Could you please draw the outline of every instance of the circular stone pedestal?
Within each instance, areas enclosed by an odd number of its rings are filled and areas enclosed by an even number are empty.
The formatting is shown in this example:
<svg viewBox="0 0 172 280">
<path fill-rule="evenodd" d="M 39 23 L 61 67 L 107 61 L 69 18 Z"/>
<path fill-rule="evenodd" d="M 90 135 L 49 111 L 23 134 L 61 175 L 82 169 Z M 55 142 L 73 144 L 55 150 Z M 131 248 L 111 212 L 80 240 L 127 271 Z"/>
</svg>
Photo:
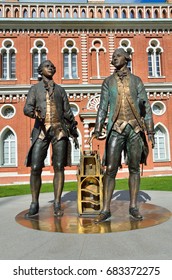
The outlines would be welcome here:
<svg viewBox="0 0 172 280">
<path fill-rule="evenodd" d="M 115 232 L 126 231 L 140 229 L 157 225 L 167 221 L 171 216 L 171 212 L 165 208 L 151 204 L 147 203 L 140 203 L 139 207 L 140 211 L 144 218 L 142 221 L 135 221 L 129 216 L 128 211 L 129 203 L 125 201 L 116 201 L 111 202 L 111 210 L 112 216 L 109 220 L 99 224 L 94 223 L 94 216 L 78 216 L 77 209 L 77 201 L 70 202 L 66 202 L 62 204 L 62 208 L 64 209 L 64 213 L 63 217 L 55 217 L 53 214 L 53 204 L 49 204 L 42 208 L 40 204 L 40 210 L 38 214 L 28 219 L 26 219 L 24 215 L 29 211 L 27 210 L 23 211 L 16 216 L 16 221 L 23 226 L 33 229 L 44 231 L 53 232 L 67 233 L 84 234 L 90 234 L 99 233 L 99 234 Z"/>
</svg>

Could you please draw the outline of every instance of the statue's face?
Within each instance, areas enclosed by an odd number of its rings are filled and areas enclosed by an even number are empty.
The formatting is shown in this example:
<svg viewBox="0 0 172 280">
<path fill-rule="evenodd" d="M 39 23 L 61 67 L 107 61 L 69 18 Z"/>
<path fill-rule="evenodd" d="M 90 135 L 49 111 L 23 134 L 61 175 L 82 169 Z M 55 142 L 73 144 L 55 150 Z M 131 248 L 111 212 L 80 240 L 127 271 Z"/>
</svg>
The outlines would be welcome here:
<svg viewBox="0 0 172 280">
<path fill-rule="evenodd" d="M 125 64 L 126 66 L 127 62 L 125 56 L 118 50 L 116 50 L 113 54 L 112 59 L 112 63 L 116 69 L 121 69 Z"/>
<path fill-rule="evenodd" d="M 55 72 L 54 65 L 49 61 L 48 61 L 44 63 L 42 69 L 42 75 L 49 79 L 50 78 L 52 78 Z"/>
</svg>

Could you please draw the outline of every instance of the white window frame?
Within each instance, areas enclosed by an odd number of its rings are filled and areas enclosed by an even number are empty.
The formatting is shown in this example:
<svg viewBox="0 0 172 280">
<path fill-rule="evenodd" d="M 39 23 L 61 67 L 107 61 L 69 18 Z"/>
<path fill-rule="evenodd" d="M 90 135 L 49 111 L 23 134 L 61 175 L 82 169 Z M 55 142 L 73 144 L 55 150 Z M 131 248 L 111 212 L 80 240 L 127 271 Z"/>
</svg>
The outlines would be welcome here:
<svg viewBox="0 0 172 280">
<path fill-rule="evenodd" d="M 4 104 L 0 109 L 0 116 L 4 118 L 5 119 L 9 119 L 13 118 L 16 113 L 16 108 L 11 104 Z M 6 108 L 7 110 L 9 108 L 13 109 L 13 114 L 10 116 L 6 116 L 8 117 L 4 116 L 3 112 Z"/>
<path fill-rule="evenodd" d="M 1 79 L 6 80 L 11 80 L 16 79 L 16 56 L 17 51 L 15 47 L 14 46 L 14 42 L 10 39 L 4 39 L 2 43 L 2 47 L 0 48 L 0 52 L 2 56 L 2 64 L 3 64 L 3 55 L 6 54 L 6 77 L 3 77 L 4 70 L 3 65 L 2 65 L 2 75 Z M 12 63 L 12 59 L 11 54 L 14 53 L 15 55 L 15 61 L 14 65 L 15 75 L 14 75 L 15 77 L 12 78 L 12 70 L 13 72 Z M 10 47 L 6 47 L 7 42 L 8 43 L 12 45 Z"/>
<path fill-rule="evenodd" d="M 151 106 L 153 114 L 158 115 L 156 116 L 160 116 L 163 115 L 166 111 L 166 106 L 164 102 L 160 101 L 154 101 Z M 156 105 L 160 107 L 160 112 L 158 113 L 154 110 L 154 106 Z"/>
<path fill-rule="evenodd" d="M 158 129 L 158 127 L 164 131 L 164 134 L 161 136 L 160 136 L 155 133 L 155 144 L 156 142 L 155 147 L 153 151 L 153 161 L 155 162 L 159 162 L 170 161 L 170 152 L 169 135 L 168 130 L 166 128 L 162 123 L 157 123 L 155 127 L 155 132 L 157 127 Z M 164 154 L 165 154 L 164 158 L 161 158 L 160 155 L 160 137 L 163 137 L 164 139 L 163 146 L 164 144 Z M 156 159 L 155 154 L 155 149 L 157 149 L 157 152 L 158 156 Z M 157 144 L 158 146 L 157 148 L 156 146 Z"/>
<path fill-rule="evenodd" d="M 3 167 L 16 167 L 18 163 L 17 161 L 18 157 L 17 150 L 17 137 L 15 132 L 11 127 L 7 126 L 1 131 L 0 136 L 0 166 Z M 15 163 L 10 163 L 9 161 L 9 164 L 4 164 L 3 152 L 4 148 L 4 138 L 5 134 L 9 131 L 11 131 L 13 133 L 15 138 L 14 137 L 15 145 Z"/>
<path fill-rule="evenodd" d="M 63 58 L 63 79 L 78 79 L 78 63 L 77 59 L 79 51 L 74 40 L 72 39 L 67 39 L 64 43 L 64 47 L 62 48 Z M 72 57 L 73 53 L 76 53 L 75 66 L 74 65 L 73 60 L 72 62 Z M 67 53 L 67 66 L 65 66 L 65 53 Z M 75 67 L 76 76 L 73 75 L 73 67 Z M 65 76 L 65 69 L 67 69 L 68 75 L 69 76 Z M 73 44 L 70 48 L 69 45 L 67 45 L 71 43 Z"/>
<path fill-rule="evenodd" d="M 151 39 L 149 42 L 149 46 L 147 47 L 146 52 L 148 53 L 148 76 L 151 77 L 158 78 L 162 76 L 161 61 L 161 55 L 163 51 L 162 47 L 160 46 L 160 42 L 156 39 Z M 155 42 L 156 44 L 154 47 L 152 44 L 152 42 Z M 151 72 L 153 73 L 150 73 L 149 69 L 151 66 Z M 150 62 L 151 64 L 150 66 L 149 64 Z M 158 58 L 158 61 L 157 60 Z M 157 64 L 158 63 L 158 66 Z"/>
<path fill-rule="evenodd" d="M 125 38 L 126 39 L 121 39 L 119 43 L 119 47 L 125 49 L 123 50 L 130 54 L 131 57 L 134 52 L 134 50 L 132 46 L 131 47 L 131 43 L 130 40 Z M 127 66 L 130 70 L 132 74 L 133 72 L 133 67 L 132 60 L 128 62 Z"/>
<path fill-rule="evenodd" d="M 96 51 L 96 62 L 97 76 L 95 76 L 99 79 L 101 79 L 100 72 L 100 67 L 99 54 L 101 50 L 105 51 L 103 52 L 106 53 L 106 49 L 107 48 L 103 47 L 103 42 L 99 39 L 95 39 L 92 41 L 92 45 L 89 50 L 89 52 L 90 54 L 93 50 Z M 100 43 L 100 46 L 98 47 L 95 46 L 95 43 L 98 42 Z"/>
<path fill-rule="evenodd" d="M 47 59 L 47 56 L 48 50 L 45 46 L 45 44 L 44 40 L 40 39 L 36 39 L 34 42 L 34 46 L 31 48 L 30 52 L 32 55 L 32 77 L 33 79 L 37 79 L 38 75 L 39 74 L 35 75 L 35 71 L 36 73 L 37 71 L 38 66 L 42 63 L 44 59 L 42 59 L 42 55 L 44 51 L 46 55 L 45 59 Z M 37 66 L 33 65 L 35 64 L 34 58 L 34 54 L 37 53 L 38 57 L 38 61 Z M 42 46 L 40 47 L 38 47 L 38 43 L 39 45 L 41 42 Z"/>
</svg>

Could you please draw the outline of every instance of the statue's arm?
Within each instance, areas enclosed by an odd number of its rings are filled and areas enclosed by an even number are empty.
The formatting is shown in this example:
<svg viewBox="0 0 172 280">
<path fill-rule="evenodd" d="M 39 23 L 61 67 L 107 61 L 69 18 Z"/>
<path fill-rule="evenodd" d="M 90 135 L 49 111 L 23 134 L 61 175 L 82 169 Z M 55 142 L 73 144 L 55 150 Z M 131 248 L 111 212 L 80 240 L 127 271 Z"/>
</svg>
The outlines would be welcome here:
<svg viewBox="0 0 172 280">
<path fill-rule="evenodd" d="M 104 125 L 107 115 L 108 111 L 109 99 L 109 89 L 108 84 L 105 79 L 102 85 L 101 92 L 100 102 L 99 107 L 97 114 L 95 127 L 93 135 L 94 133 L 97 137 L 101 135 L 102 129 Z"/>
<path fill-rule="evenodd" d="M 69 129 L 70 134 L 74 137 L 78 137 L 77 124 L 78 124 L 71 109 L 67 95 L 66 91 L 63 89 L 62 88 L 63 104 L 64 104 L 63 108 L 64 112 L 62 113 L 64 113 L 64 117 L 66 122 Z"/>
<path fill-rule="evenodd" d="M 35 92 L 35 88 L 36 87 L 32 86 L 29 91 L 27 97 L 25 105 L 23 110 L 25 115 L 31 118 L 36 118 L 35 109 L 36 111 L 36 103 Z"/>
<path fill-rule="evenodd" d="M 139 97 L 140 103 L 141 101 L 144 109 L 144 112 L 143 117 L 146 130 L 148 136 L 148 140 L 152 142 L 152 147 L 154 147 L 155 143 L 154 136 L 155 132 L 154 131 L 154 127 L 153 116 L 151 106 L 148 98 L 147 93 L 143 84 L 141 80 L 140 81 L 138 86 L 139 92 Z"/>
</svg>

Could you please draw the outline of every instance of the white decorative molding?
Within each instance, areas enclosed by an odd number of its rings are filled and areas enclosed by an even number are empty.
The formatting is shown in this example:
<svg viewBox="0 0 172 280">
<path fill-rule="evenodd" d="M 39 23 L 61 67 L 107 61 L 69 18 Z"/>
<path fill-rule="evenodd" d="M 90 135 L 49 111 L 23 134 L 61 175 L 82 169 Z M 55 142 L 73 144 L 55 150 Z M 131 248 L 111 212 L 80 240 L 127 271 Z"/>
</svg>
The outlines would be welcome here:
<svg viewBox="0 0 172 280">
<path fill-rule="evenodd" d="M 87 110 L 96 111 L 97 111 L 99 106 L 100 100 L 100 94 L 96 94 L 96 95 L 90 98 L 87 104 Z"/>
</svg>

